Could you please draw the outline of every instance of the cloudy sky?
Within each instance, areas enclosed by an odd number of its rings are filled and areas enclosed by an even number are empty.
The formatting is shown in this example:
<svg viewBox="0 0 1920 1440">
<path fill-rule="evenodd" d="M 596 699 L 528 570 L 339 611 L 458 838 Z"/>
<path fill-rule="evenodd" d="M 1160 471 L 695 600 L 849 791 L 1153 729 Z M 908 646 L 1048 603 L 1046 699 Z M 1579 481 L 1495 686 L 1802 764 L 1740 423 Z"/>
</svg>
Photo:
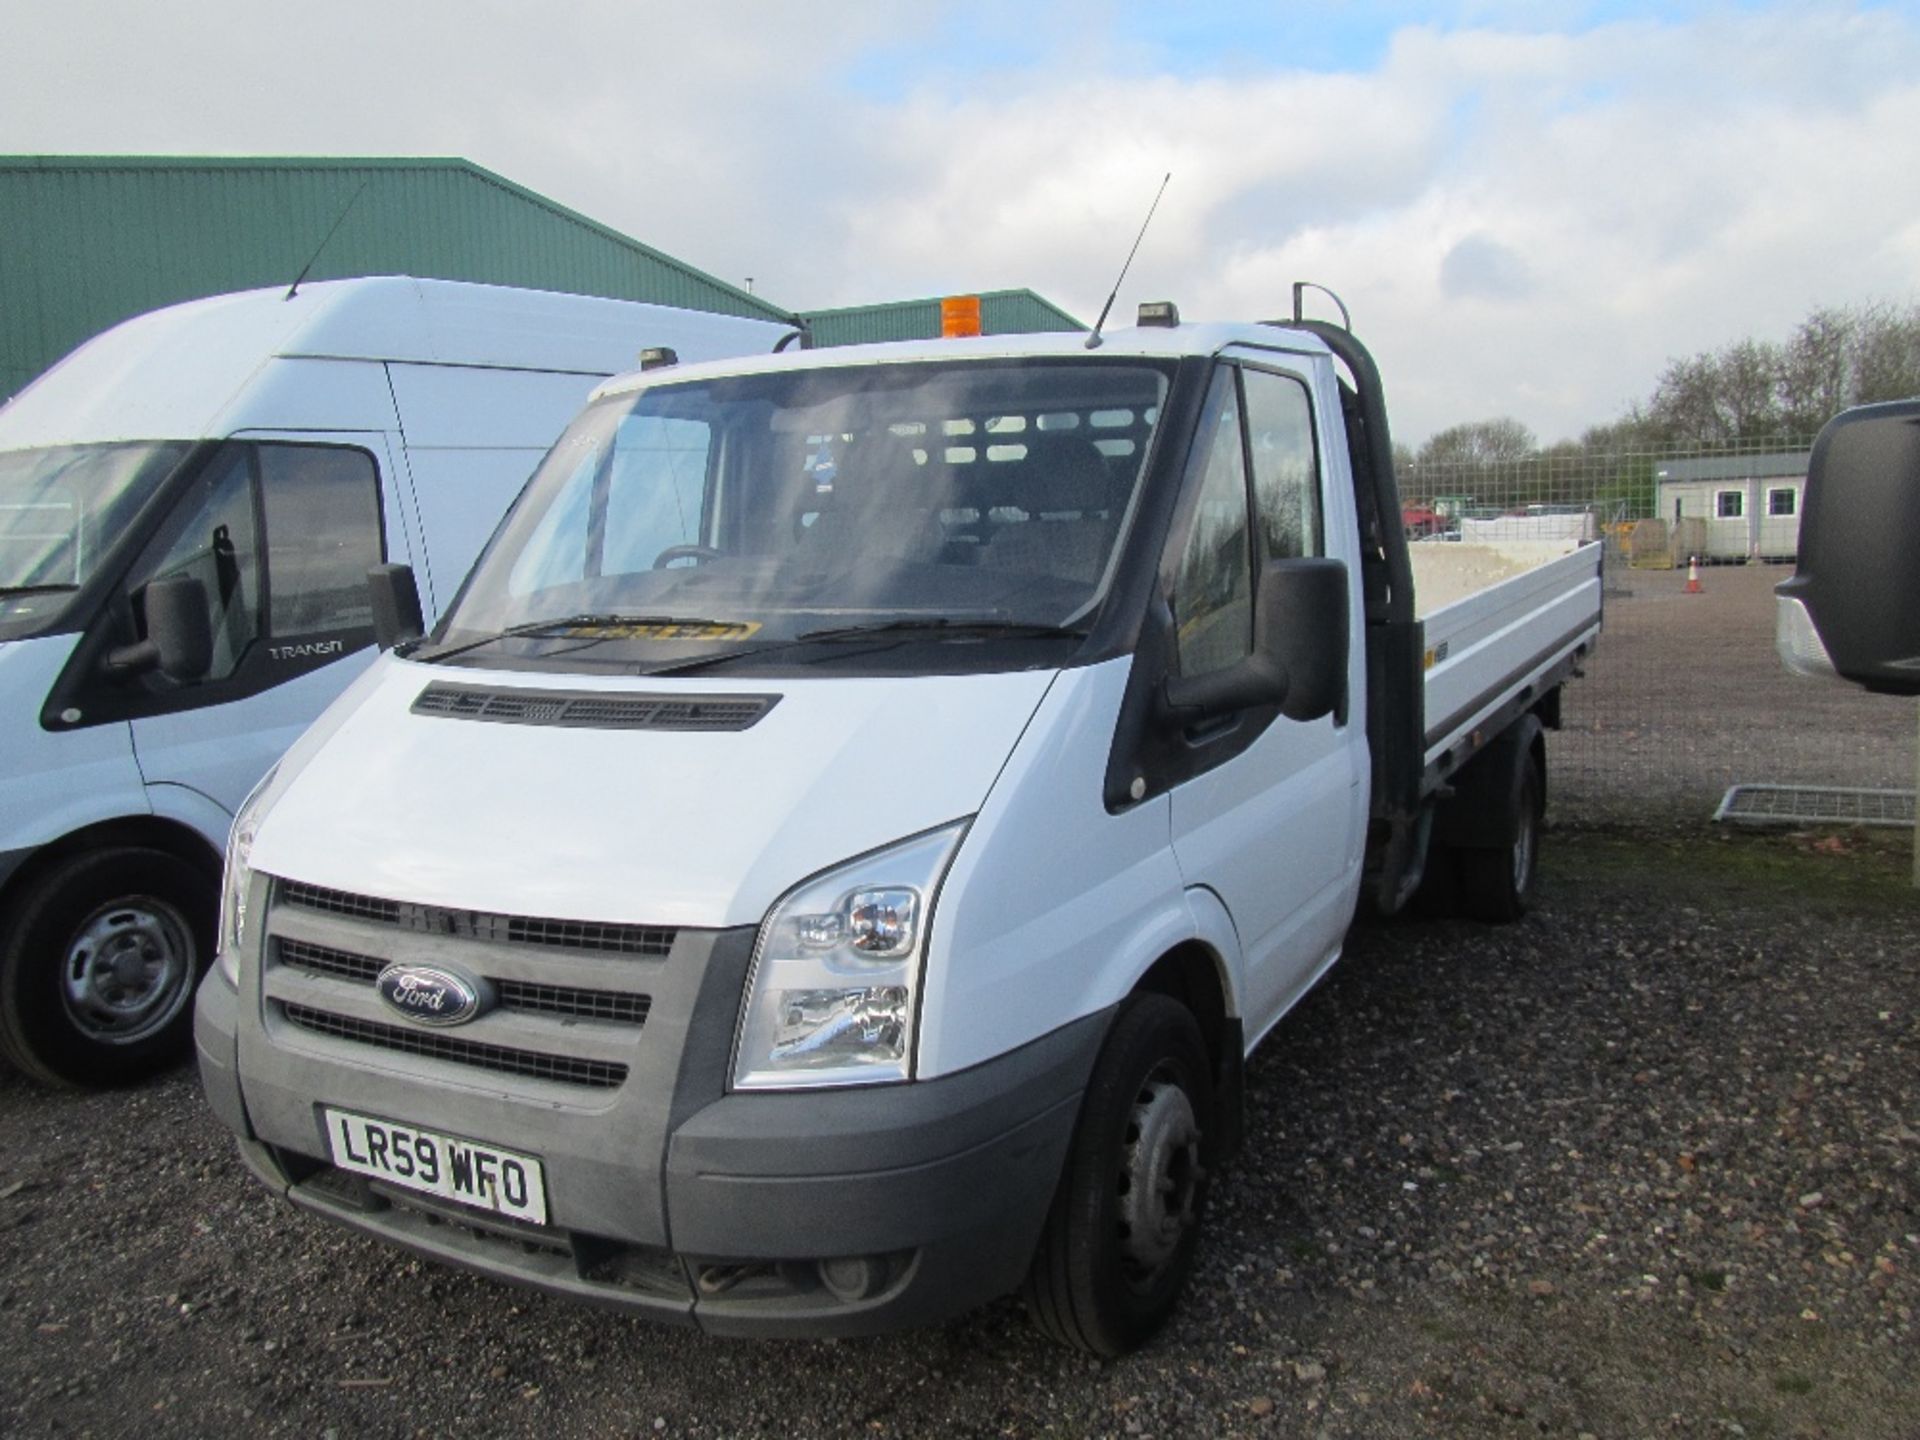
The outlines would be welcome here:
<svg viewBox="0 0 1920 1440">
<path fill-rule="evenodd" d="M 1088 321 L 1096 314 L 1164 172 L 1174 177 L 1120 298 L 1123 315 L 1140 299 L 1173 298 L 1191 318 L 1261 318 L 1285 311 L 1295 278 L 1338 289 L 1380 359 L 1399 437 L 1414 442 L 1451 423 L 1510 414 L 1549 440 L 1572 436 L 1646 395 L 1665 360 L 1750 335 L 1782 338 L 1812 306 L 1865 300 L 1920 301 L 1920 4 L 1465 0 L 1415 6 L 1376 0 L 1019 0 L 799 3 L 657 0 L 332 0 L 320 6 L 269 0 L 0 0 L 6 82 L 0 89 L 0 152 L 463 156 L 780 304 L 808 308 L 980 289 L 1031 287 Z"/>
</svg>

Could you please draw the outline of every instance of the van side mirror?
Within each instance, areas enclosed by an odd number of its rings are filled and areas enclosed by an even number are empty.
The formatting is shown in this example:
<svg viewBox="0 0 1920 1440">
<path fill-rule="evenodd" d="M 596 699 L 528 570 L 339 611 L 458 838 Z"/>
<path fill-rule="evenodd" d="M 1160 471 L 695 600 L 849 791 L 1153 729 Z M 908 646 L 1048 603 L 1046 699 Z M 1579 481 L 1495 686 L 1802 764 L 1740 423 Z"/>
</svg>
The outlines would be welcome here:
<svg viewBox="0 0 1920 1440">
<path fill-rule="evenodd" d="M 124 676 L 157 670 L 181 684 L 203 679 L 211 669 L 213 654 L 212 623 L 206 588 L 201 580 L 181 574 L 149 581 L 142 592 L 148 638 L 133 645 L 116 648 L 107 654 L 107 670 Z"/>
<path fill-rule="evenodd" d="M 424 617 L 417 582 L 411 567 L 403 564 L 386 563 L 370 568 L 368 575 L 376 643 L 381 650 L 389 650 L 400 644 L 417 639 L 424 634 Z"/>
<path fill-rule="evenodd" d="M 1260 573 L 1254 611 L 1254 643 L 1251 655 L 1227 669 L 1197 677 L 1169 676 L 1165 694 L 1169 708 L 1211 716 L 1263 705 L 1278 705 L 1285 716 L 1298 722 L 1316 719 L 1344 708 L 1348 658 L 1349 594 L 1347 566 L 1337 559 L 1310 557 L 1269 561 Z"/>
<path fill-rule="evenodd" d="M 1777 586 L 1776 646 L 1786 667 L 1804 674 L 1833 674 L 1876 692 L 1920 695 L 1920 481 L 1920 399 L 1851 408 L 1828 422 L 1814 443 L 1803 501 L 1795 575 Z"/>
</svg>

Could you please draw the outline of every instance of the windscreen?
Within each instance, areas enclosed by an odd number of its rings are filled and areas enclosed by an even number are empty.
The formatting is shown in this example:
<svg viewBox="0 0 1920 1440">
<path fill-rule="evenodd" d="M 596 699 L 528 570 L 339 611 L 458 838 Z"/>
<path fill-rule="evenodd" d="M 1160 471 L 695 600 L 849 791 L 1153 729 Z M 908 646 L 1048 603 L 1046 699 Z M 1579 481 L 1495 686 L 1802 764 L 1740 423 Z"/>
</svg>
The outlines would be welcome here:
<svg viewBox="0 0 1920 1440">
<path fill-rule="evenodd" d="M 1105 590 L 1170 377 L 1170 369 L 1130 359 L 1057 362 L 926 362 L 847 366 L 658 384 L 596 404 L 559 441 L 477 566 L 469 586 L 436 639 L 437 649 L 488 646 L 487 659 L 554 654 L 640 667 L 728 649 L 794 648 L 822 635 L 948 627 L 1068 632 L 1087 623 Z"/>
<path fill-rule="evenodd" d="M 162 480 L 178 465 L 189 449 L 187 442 L 141 442 L 51 447 L 0 452 L 0 630 L 49 618 L 94 572 L 109 547 Z"/>
</svg>

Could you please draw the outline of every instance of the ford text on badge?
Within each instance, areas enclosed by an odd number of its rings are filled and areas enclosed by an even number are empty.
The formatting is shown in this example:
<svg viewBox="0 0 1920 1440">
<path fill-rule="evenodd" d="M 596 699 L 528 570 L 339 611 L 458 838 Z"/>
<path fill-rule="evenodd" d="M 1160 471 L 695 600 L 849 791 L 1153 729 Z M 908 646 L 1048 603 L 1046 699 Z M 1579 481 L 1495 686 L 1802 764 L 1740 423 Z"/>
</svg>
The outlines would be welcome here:
<svg viewBox="0 0 1920 1440">
<path fill-rule="evenodd" d="M 417 1022 L 440 1026 L 458 1025 L 474 1018 L 491 1005 L 491 986 L 443 966 L 401 963 L 387 966 L 377 978 L 377 991 L 382 1001 L 395 1011 Z"/>
<path fill-rule="evenodd" d="M 337 1167 L 410 1189 L 538 1224 L 546 1224 L 547 1210 L 541 1162 L 534 1157 L 426 1130 L 327 1108 L 325 1115 L 333 1162 Z"/>
</svg>

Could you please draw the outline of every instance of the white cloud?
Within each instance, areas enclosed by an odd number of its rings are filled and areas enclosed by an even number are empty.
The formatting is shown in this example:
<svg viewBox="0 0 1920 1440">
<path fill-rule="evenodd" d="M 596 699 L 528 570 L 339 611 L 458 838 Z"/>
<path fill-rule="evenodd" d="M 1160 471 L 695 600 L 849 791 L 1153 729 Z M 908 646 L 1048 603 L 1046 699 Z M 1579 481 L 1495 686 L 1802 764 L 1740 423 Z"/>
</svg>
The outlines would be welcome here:
<svg viewBox="0 0 1920 1440">
<path fill-rule="evenodd" d="M 1814 304 L 1920 297 L 1920 26 L 1901 12 L 1792 3 L 1543 33 L 1538 7 L 1476 4 L 1474 28 L 1405 27 L 1373 70 L 1317 74 L 1243 54 L 1221 73 L 1145 73 L 1113 6 L 1093 0 L 1051 9 L 1030 25 L 1012 4 L 794 7 L 767 0 L 700 7 L 593 0 L 537 9 L 499 0 L 388 6 L 353 0 L 322 8 L 201 0 L 191 13 L 93 0 L 0 0 L 10 83 L 0 91 L 0 147 L 13 151 L 464 155 L 707 270 L 798 307 L 1027 285 L 1091 319 L 1165 170 L 1175 177 L 1121 299 L 1175 298 L 1188 316 L 1256 318 L 1284 310 L 1293 279 L 1317 279 L 1341 291 L 1382 362 L 1403 439 L 1465 420 L 1510 413 L 1551 439 L 1606 419 L 1647 391 L 1664 360 L 1748 334 L 1781 335 Z M 978 68 L 1005 50 L 1018 68 Z"/>
</svg>

